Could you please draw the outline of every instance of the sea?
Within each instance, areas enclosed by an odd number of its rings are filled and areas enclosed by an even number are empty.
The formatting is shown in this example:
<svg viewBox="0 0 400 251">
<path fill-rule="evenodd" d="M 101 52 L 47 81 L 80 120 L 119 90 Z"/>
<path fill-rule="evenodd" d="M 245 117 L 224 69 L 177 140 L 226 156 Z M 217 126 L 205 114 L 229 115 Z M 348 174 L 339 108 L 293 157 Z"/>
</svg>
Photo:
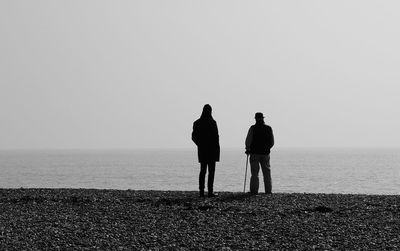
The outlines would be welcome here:
<svg viewBox="0 0 400 251">
<path fill-rule="evenodd" d="M 124 150 L 18 150 L 0 151 L 0 188 L 77 188 L 151 190 L 165 190 L 198 191 L 198 184 L 199 166 L 196 149 L 146 149 Z M 400 149 L 368 149 L 344 148 L 274 148 L 271 153 L 271 168 L 273 192 L 278 193 L 324 193 L 400 195 Z M 217 163 L 215 176 L 214 191 L 242 192 L 246 181 L 245 192 L 249 190 L 250 166 L 248 166 L 246 176 L 246 156 L 243 149 L 221 149 L 221 161 Z M 260 192 L 263 192 L 262 177 L 260 172 Z"/>
</svg>

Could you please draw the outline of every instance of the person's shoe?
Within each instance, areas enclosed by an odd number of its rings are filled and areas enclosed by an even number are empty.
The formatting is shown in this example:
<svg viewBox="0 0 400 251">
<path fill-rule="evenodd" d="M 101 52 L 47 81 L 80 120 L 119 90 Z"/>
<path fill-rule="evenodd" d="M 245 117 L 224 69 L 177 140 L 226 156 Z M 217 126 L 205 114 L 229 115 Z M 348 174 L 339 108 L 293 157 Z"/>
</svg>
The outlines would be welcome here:
<svg viewBox="0 0 400 251">
<path fill-rule="evenodd" d="M 199 196 L 200 197 L 202 198 L 205 197 L 204 192 L 205 191 L 200 191 Z"/>
<path fill-rule="evenodd" d="M 208 193 L 208 197 L 211 197 L 209 198 L 214 197 L 219 196 L 217 194 L 213 193 Z"/>
</svg>

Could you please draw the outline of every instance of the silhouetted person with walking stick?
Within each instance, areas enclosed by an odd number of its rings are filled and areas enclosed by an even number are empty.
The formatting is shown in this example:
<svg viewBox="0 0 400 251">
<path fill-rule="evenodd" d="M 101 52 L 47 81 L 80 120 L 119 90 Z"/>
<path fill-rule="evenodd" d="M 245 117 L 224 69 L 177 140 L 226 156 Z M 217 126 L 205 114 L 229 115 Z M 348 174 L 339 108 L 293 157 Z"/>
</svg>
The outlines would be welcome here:
<svg viewBox="0 0 400 251">
<path fill-rule="evenodd" d="M 198 159 L 200 164 L 199 185 L 200 197 L 204 197 L 205 181 L 205 176 L 208 168 L 208 197 L 214 197 L 213 188 L 214 179 L 216 162 L 220 160 L 220 150 L 218 130 L 216 121 L 212 118 L 212 109 L 210 104 L 204 105 L 202 113 L 200 118 L 194 122 L 193 127 L 192 138 L 193 142 L 197 145 L 198 151 Z"/>
<path fill-rule="evenodd" d="M 250 188 L 250 193 L 254 194 L 258 194 L 259 186 L 259 181 L 258 174 L 261 167 L 263 174 L 264 185 L 266 194 L 270 194 L 272 191 L 272 186 L 270 164 L 270 150 L 274 144 L 274 139 L 273 132 L 271 127 L 265 124 L 263 114 L 260 112 L 256 112 L 255 117 L 256 123 L 250 127 L 246 139 L 245 143 L 246 147 L 246 154 L 250 154 L 250 165 L 251 169 Z"/>
</svg>

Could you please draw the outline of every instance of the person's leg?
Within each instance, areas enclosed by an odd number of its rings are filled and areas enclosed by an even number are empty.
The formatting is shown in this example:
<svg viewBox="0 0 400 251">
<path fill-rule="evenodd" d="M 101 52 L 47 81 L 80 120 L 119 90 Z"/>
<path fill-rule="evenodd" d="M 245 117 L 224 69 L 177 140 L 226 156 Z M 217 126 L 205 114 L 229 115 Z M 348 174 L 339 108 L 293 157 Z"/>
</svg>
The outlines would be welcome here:
<svg viewBox="0 0 400 251">
<path fill-rule="evenodd" d="M 271 178 L 270 161 L 270 156 L 268 155 L 264 155 L 266 156 L 262 156 L 260 160 L 261 167 L 263 174 L 264 185 L 265 191 L 266 194 L 270 194 L 272 191 L 272 182 Z"/>
<path fill-rule="evenodd" d="M 256 194 L 258 193 L 259 185 L 259 180 L 258 176 L 259 170 L 259 160 L 257 155 L 251 154 L 253 155 L 250 155 L 251 176 L 250 181 L 250 191 L 252 194 Z"/>
<path fill-rule="evenodd" d="M 199 182 L 199 186 L 200 196 L 203 197 L 204 195 L 205 181 L 205 177 L 207 169 L 207 164 L 205 163 L 200 163 L 200 167 Z"/>
<path fill-rule="evenodd" d="M 215 173 L 215 168 L 216 164 L 215 162 L 212 162 L 208 163 L 208 172 L 209 170 L 208 177 L 208 195 L 213 195 L 213 188 Z"/>
</svg>

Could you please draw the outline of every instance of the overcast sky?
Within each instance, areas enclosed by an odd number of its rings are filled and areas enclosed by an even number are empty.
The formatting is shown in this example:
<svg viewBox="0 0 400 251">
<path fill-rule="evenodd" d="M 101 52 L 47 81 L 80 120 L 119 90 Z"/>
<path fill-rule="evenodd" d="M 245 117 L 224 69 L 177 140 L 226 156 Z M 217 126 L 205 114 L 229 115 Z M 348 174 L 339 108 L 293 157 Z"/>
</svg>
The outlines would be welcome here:
<svg viewBox="0 0 400 251">
<path fill-rule="evenodd" d="M 213 108 L 213 115 L 218 123 L 221 147 L 243 147 L 248 128 L 254 121 L 254 112 L 263 112 L 274 131 L 277 147 L 320 146 L 351 147 L 400 147 L 400 141 L 400 28 L 400 1 L 337 0 L 333 1 L 233 1 L 161 1 L 90 1 L 18 0 L 20 1 L 0 1 L 0 149 L 31 148 L 167 148 L 194 147 L 191 141 L 192 122 L 199 117 L 204 104 L 209 103 Z"/>
</svg>

